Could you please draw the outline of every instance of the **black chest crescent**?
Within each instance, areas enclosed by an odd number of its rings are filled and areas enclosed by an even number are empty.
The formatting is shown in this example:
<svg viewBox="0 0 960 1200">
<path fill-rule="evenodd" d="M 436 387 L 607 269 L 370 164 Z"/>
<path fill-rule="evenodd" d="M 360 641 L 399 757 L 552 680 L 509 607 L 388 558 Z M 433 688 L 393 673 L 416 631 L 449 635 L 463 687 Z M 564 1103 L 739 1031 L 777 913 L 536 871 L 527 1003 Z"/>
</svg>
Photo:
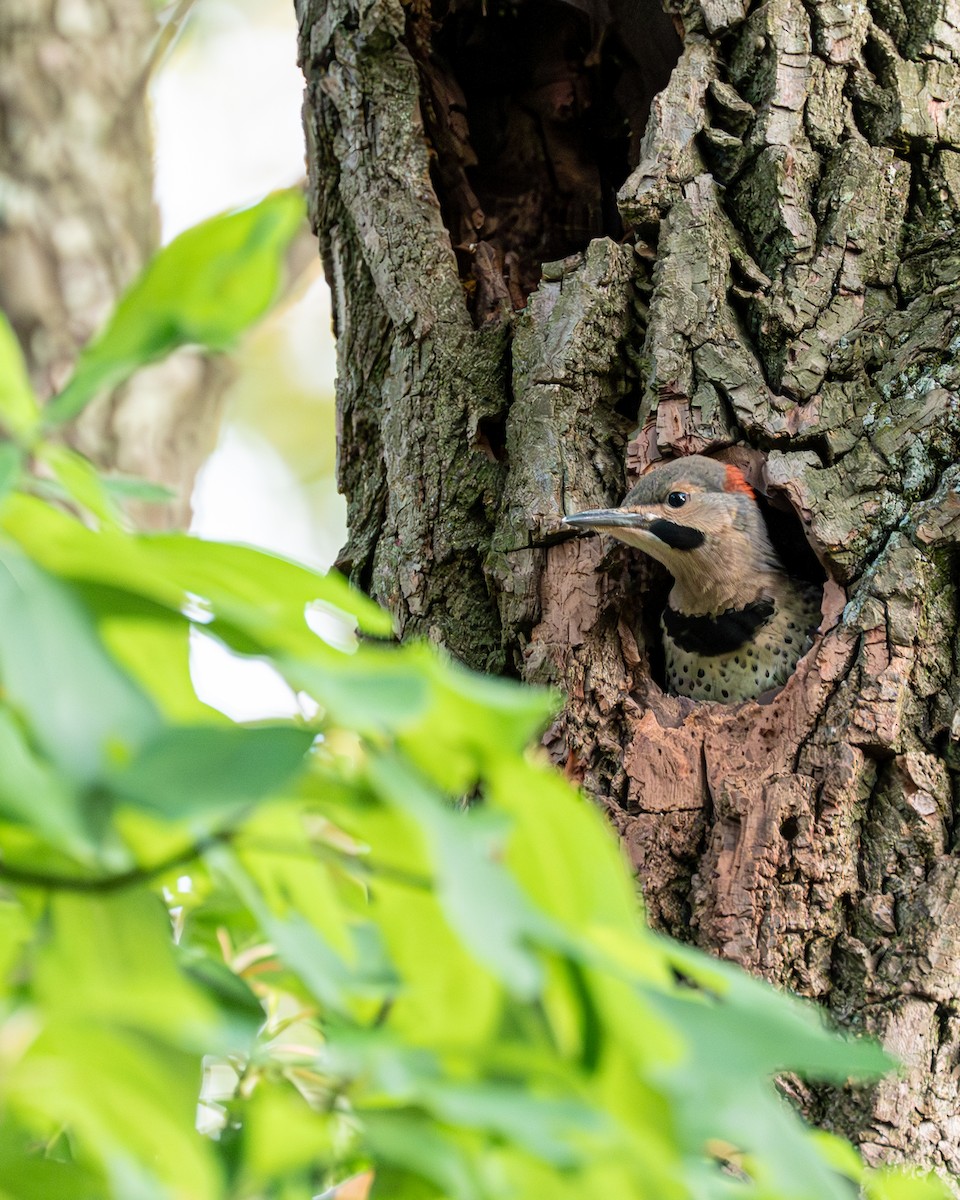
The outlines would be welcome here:
<svg viewBox="0 0 960 1200">
<path fill-rule="evenodd" d="M 759 600 L 740 609 L 729 609 L 715 616 L 685 614 L 668 607 L 663 611 L 662 624 L 666 635 L 681 649 L 697 655 L 708 657 L 732 652 L 754 639 L 758 630 L 770 621 L 775 611 L 773 601 Z"/>
</svg>

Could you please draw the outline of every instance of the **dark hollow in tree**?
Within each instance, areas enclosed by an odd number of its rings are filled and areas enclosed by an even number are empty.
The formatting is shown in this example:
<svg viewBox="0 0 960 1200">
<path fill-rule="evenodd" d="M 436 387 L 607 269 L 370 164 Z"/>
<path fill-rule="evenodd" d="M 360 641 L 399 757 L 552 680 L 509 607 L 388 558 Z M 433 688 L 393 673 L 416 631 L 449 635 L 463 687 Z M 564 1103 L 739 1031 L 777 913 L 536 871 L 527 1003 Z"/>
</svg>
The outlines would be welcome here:
<svg viewBox="0 0 960 1200">
<path fill-rule="evenodd" d="M 477 323 L 502 316 L 502 306 L 520 310 L 539 282 L 542 263 L 582 252 L 593 237 L 623 237 L 624 228 L 616 202 L 617 191 L 638 160 L 640 142 L 654 94 L 664 85 L 679 54 L 679 40 L 672 23 L 656 4 L 629 2 L 569 4 L 562 0 L 530 0 L 526 3 L 441 0 L 431 6 L 411 4 L 407 38 L 420 75 L 422 112 L 431 154 L 432 176 L 466 287 L 468 305 Z"/>
</svg>

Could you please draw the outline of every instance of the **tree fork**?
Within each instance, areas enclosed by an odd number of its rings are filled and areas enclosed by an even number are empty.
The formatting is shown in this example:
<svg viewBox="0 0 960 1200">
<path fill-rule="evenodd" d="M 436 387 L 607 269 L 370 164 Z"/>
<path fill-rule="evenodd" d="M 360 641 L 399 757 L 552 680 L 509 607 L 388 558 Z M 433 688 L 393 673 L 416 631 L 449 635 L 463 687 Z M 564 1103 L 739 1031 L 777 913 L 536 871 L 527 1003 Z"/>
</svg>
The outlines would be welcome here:
<svg viewBox="0 0 960 1200">
<path fill-rule="evenodd" d="M 953 851 L 960 728 L 956 543 L 960 526 L 959 247 L 955 231 L 960 200 L 960 20 L 954 3 L 838 7 L 824 2 L 715 0 L 683 4 L 650 35 L 650 63 L 617 6 L 463 5 L 455 15 L 396 0 L 299 3 L 314 214 L 335 293 L 339 341 L 342 480 L 352 509 L 347 568 L 395 611 L 403 629 L 437 638 L 470 663 L 560 684 L 570 702 L 547 736 L 548 748 L 608 811 L 638 869 L 652 922 L 827 1005 L 848 1028 L 876 1033 L 906 1062 L 906 1072 L 864 1095 L 804 1096 L 811 1112 L 857 1139 L 869 1161 L 913 1160 L 960 1172 L 959 1079 L 960 890 Z M 648 565 L 595 541 L 556 542 L 561 514 L 618 501 L 627 481 L 659 457 L 696 452 L 726 455 L 744 466 L 771 501 L 799 521 L 826 575 L 821 635 L 774 701 L 727 708 L 666 696 L 657 679 L 654 607 L 663 582 Z M 526 8 L 567 31 L 532 59 L 521 22 L 505 23 Z M 511 77 L 485 76 L 484 39 L 507 36 Z M 618 229 L 604 188 L 619 163 Z M 543 178 L 563 194 L 551 207 Z"/>
</svg>

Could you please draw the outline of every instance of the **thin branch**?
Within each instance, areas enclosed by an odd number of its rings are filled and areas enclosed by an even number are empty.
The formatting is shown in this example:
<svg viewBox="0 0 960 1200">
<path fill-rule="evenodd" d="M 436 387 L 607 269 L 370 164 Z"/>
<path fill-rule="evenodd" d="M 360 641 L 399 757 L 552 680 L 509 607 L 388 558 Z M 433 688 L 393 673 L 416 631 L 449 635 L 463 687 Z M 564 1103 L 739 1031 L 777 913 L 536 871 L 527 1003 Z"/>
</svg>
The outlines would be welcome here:
<svg viewBox="0 0 960 1200">
<path fill-rule="evenodd" d="M 13 885 L 55 891 L 106 893 L 147 882 L 180 866 L 188 864 L 216 846 L 238 841 L 240 834 L 237 830 L 224 830 L 206 836 L 152 866 L 135 868 L 109 876 L 91 877 L 51 874 L 24 869 L 0 862 L 0 883 L 7 882 Z M 342 868 L 352 868 L 356 874 L 369 880 L 378 878 L 419 890 L 431 891 L 435 884 L 431 878 L 388 864 L 346 855 L 334 847 L 301 845 L 286 841 L 250 839 L 249 848 L 259 852 L 306 858 L 319 863 L 325 858 Z"/>
<path fill-rule="evenodd" d="M 166 59 L 183 28 L 197 0 L 179 0 L 170 14 L 164 21 L 155 37 L 147 55 L 140 81 L 141 86 L 145 88 Z"/>
<path fill-rule="evenodd" d="M 139 867 L 108 876 L 88 877 L 42 873 L 16 867 L 0 861 L 0 882 L 7 882 L 17 886 L 57 891 L 108 893 L 146 882 L 193 861 L 215 846 L 229 842 L 236 835 L 231 831 L 223 831 L 207 835 L 158 863 L 148 867 Z"/>
</svg>

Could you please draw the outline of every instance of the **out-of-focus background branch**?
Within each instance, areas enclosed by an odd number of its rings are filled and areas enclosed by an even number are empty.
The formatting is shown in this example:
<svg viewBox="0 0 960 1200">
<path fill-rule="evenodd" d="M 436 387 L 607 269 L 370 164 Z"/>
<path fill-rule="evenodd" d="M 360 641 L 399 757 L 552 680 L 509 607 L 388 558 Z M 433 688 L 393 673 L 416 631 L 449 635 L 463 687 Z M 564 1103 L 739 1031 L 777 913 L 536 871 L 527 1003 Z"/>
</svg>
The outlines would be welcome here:
<svg viewBox="0 0 960 1200">
<path fill-rule="evenodd" d="M 217 448 L 200 473 L 194 495 L 194 529 L 206 536 L 251 542 L 324 568 L 332 562 L 345 536 L 345 505 L 336 490 L 333 387 L 334 353 L 328 294 L 312 237 L 307 232 L 297 245 L 291 290 L 286 300 L 247 337 L 233 357 L 233 378 L 227 388 Z M 295 59 L 296 19 L 288 0 L 196 0 L 182 31 L 152 80 L 156 154 L 156 190 L 164 242 L 208 215 L 258 199 L 267 191 L 295 183 L 304 171 L 303 133 L 299 117 L 303 81 Z"/>
</svg>

